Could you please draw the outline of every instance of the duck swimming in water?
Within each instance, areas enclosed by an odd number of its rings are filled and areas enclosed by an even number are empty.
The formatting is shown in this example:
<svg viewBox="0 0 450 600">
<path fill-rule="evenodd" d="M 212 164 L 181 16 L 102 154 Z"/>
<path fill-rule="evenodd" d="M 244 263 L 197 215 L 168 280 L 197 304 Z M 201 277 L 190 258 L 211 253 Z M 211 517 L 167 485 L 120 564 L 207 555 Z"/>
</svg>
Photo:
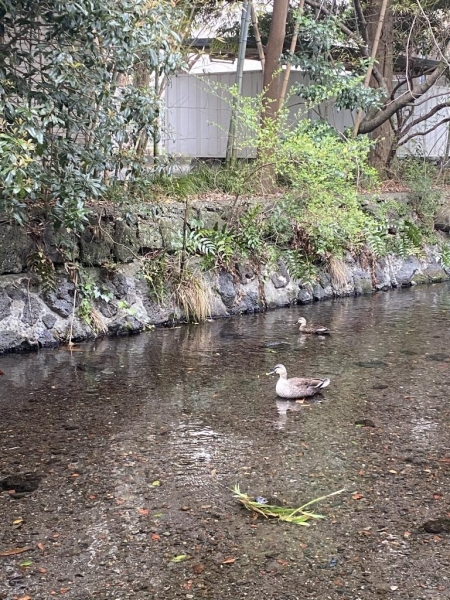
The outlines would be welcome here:
<svg viewBox="0 0 450 600">
<path fill-rule="evenodd" d="M 312 324 L 308 326 L 305 318 L 301 316 L 295 324 L 299 326 L 299 333 L 310 334 L 325 335 L 330 334 L 330 329 L 326 327 L 319 325 L 314 325 Z"/>
<path fill-rule="evenodd" d="M 279 397 L 290 399 L 296 399 L 314 396 L 330 384 L 330 379 L 306 378 L 287 378 L 287 371 L 284 365 L 278 364 L 267 374 L 275 374 L 280 375 L 276 385 L 276 392 Z"/>
</svg>

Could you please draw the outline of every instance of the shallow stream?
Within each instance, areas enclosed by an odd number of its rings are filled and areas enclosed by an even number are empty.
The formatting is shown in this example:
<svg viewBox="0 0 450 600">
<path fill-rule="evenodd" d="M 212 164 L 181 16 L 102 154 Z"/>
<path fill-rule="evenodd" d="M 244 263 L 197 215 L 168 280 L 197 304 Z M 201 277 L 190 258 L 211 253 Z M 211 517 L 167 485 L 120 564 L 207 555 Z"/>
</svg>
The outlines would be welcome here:
<svg viewBox="0 0 450 600">
<path fill-rule="evenodd" d="M 450 531 L 425 532 L 422 525 L 431 519 L 450 517 L 449 343 L 450 305 L 449 285 L 441 284 L 336 301 L 146 333 L 136 337 L 101 340 L 74 348 L 0 357 L 0 479 L 29 472 L 39 473 L 34 492 L 11 491 L 14 478 L 0 494 L 0 600 L 11 600 L 27 596 L 34 600 L 63 596 L 69 599 L 175 598 L 268 599 L 450 599 Z M 345 487 L 346 492 L 322 502 L 316 509 L 327 518 L 306 527 L 254 518 L 237 504 L 230 489 L 236 484 L 253 496 L 275 497 L 292 506 Z M 275 398 L 275 379 L 264 374 L 277 363 L 284 363 L 290 376 L 330 377 L 331 383 L 321 396 L 302 405 Z M 299 335 L 294 323 L 300 315 L 331 328 L 333 334 L 325 338 Z M 14 548 L 30 549 L 7 557 L 1 554 Z"/>
</svg>

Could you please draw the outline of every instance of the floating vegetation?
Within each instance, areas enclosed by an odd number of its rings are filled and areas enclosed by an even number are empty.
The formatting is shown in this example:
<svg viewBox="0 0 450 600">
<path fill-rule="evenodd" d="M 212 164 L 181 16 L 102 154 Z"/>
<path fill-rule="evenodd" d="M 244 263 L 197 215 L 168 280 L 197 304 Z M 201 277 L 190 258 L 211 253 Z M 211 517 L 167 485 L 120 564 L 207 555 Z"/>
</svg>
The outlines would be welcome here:
<svg viewBox="0 0 450 600">
<path fill-rule="evenodd" d="M 261 515 L 267 518 L 276 518 L 280 520 L 305 526 L 309 526 L 308 521 L 312 519 L 323 519 L 327 517 L 305 510 L 310 506 L 330 497 L 337 495 L 345 491 L 345 489 L 340 490 L 318 498 L 308 502 L 300 507 L 279 506 L 266 503 L 265 498 L 257 497 L 254 501 L 246 494 L 242 493 L 237 483 L 232 490 L 235 498 L 248 510 Z"/>
</svg>

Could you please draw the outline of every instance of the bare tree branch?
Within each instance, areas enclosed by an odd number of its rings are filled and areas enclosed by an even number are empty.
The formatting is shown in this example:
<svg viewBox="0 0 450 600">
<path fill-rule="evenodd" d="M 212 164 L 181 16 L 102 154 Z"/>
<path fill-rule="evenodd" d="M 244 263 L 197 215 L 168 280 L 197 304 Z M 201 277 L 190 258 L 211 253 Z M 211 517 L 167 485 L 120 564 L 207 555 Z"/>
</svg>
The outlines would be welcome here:
<svg viewBox="0 0 450 600">
<path fill-rule="evenodd" d="M 447 102 L 439 104 L 435 106 L 431 109 L 427 113 L 420 116 L 415 119 L 405 127 L 402 133 L 402 136 L 406 135 L 411 129 L 422 122 L 427 120 L 441 110 L 445 109 L 450 107 L 450 99 Z"/>
<path fill-rule="evenodd" d="M 448 117 L 435 124 L 433 127 L 425 131 L 420 132 L 416 132 L 398 142 L 398 147 L 403 145 L 415 137 L 421 136 L 425 136 L 427 135 L 442 125 L 448 122 L 450 122 L 450 117 Z"/>
<path fill-rule="evenodd" d="M 410 91 L 400 96 L 383 109 L 378 112 L 374 117 L 368 120 L 364 119 L 361 124 L 358 131 L 359 134 L 364 134 L 372 132 L 390 118 L 396 112 L 425 94 L 446 71 L 448 67 L 446 63 L 441 63 L 426 80 L 413 91 Z"/>
</svg>

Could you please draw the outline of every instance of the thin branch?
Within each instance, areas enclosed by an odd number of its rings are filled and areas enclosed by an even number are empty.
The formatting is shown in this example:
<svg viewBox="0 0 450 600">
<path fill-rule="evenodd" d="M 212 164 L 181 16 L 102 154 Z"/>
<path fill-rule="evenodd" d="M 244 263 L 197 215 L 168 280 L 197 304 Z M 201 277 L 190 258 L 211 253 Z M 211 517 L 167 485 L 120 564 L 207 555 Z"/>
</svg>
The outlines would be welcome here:
<svg viewBox="0 0 450 600">
<path fill-rule="evenodd" d="M 361 5 L 360 0 L 353 0 L 353 3 L 358 22 L 361 28 L 361 35 L 363 40 L 367 47 L 369 46 L 369 42 L 367 30 L 367 22 Z"/>
<path fill-rule="evenodd" d="M 431 128 L 425 131 L 421 132 L 416 132 L 398 142 L 398 146 L 402 146 L 415 137 L 420 136 L 425 136 L 427 135 L 442 125 L 446 123 L 450 122 L 450 117 L 449 117 L 442 120 L 435 125 Z"/>
<path fill-rule="evenodd" d="M 411 129 L 422 122 L 426 121 L 434 115 L 441 110 L 445 109 L 450 107 L 450 99 L 445 103 L 437 104 L 425 114 L 418 117 L 410 123 L 409 123 L 407 127 L 403 130 L 402 135 L 406 135 Z"/>
<path fill-rule="evenodd" d="M 391 117 L 395 112 L 411 103 L 425 94 L 445 72 L 448 68 L 446 63 L 441 63 L 427 79 L 413 91 L 410 91 L 404 94 L 393 101 L 375 116 L 369 120 L 363 120 L 359 128 L 359 133 L 361 134 L 370 133 Z"/>
<path fill-rule="evenodd" d="M 382 0 L 378 22 L 371 53 L 371 62 L 368 67 L 364 82 L 364 88 L 368 88 L 372 75 L 373 69 L 373 65 L 377 54 L 379 42 L 381 37 L 382 29 L 387 8 L 388 0 Z M 362 117 L 363 112 L 362 108 L 360 108 L 357 115 L 353 131 L 353 137 L 357 136 Z"/>
</svg>

